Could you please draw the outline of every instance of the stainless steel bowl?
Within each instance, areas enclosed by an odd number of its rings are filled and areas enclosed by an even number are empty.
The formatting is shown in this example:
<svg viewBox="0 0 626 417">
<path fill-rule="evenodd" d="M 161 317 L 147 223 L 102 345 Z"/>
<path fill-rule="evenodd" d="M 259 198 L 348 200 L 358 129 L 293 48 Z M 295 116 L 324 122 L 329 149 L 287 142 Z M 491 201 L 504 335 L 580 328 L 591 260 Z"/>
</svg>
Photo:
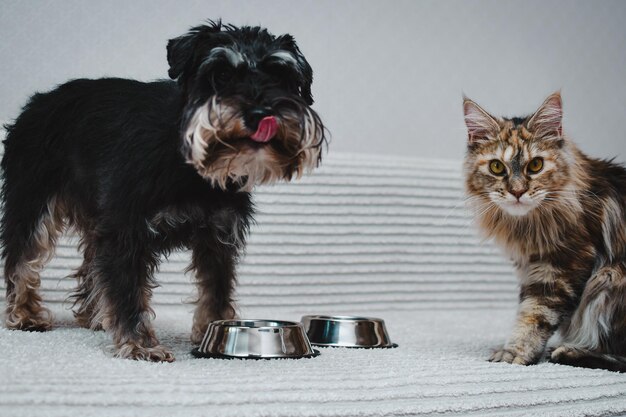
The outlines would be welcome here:
<svg viewBox="0 0 626 417">
<path fill-rule="evenodd" d="M 385 348 L 398 347 L 391 342 L 383 320 L 378 318 L 349 316 L 338 316 L 308 315 L 302 317 L 301 321 L 303 324 L 311 344 L 318 346 L 340 347 L 363 348 Z"/>
<path fill-rule="evenodd" d="M 304 358 L 316 356 L 320 353 L 312 348 L 302 324 L 297 322 L 249 319 L 250 320 L 224 320 L 212 322 L 209 326 L 202 342 L 198 348 L 191 352 L 196 356 L 201 357 L 224 358 L 261 359 L 284 358 Z"/>
</svg>

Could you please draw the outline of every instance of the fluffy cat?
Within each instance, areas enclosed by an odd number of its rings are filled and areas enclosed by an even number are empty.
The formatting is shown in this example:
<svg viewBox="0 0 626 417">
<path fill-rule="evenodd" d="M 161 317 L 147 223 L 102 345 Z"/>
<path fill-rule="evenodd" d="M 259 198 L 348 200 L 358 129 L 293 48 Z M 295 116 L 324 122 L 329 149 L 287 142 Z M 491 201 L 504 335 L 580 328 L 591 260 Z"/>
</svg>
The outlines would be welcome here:
<svg viewBox="0 0 626 417">
<path fill-rule="evenodd" d="M 468 133 L 468 143 L 465 163 L 466 189 L 480 229 L 512 257 L 520 282 L 519 308 L 513 332 L 503 347 L 492 354 L 490 361 L 528 365 L 538 362 L 543 356 L 548 339 L 558 330 L 559 341 L 548 357 L 553 362 L 575 366 L 626 372 L 626 168 L 611 161 L 595 159 L 584 154 L 562 132 L 562 102 L 560 93 L 551 94 L 533 115 L 522 118 L 501 118 L 492 116 L 471 100 L 464 99 L 464 112 Z"/>
</svg>

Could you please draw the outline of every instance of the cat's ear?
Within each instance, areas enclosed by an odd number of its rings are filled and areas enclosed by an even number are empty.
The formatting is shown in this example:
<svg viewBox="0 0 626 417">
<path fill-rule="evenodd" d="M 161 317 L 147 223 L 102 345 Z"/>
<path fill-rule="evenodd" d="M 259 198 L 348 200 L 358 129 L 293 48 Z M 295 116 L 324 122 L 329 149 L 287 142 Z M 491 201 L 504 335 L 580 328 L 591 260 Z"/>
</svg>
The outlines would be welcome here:
<svg viewBox="0 0 626 417">
<path fill-rule="evenodd" d="M 480 141 L 489 140 L 490 137 L 494 137 L 500 129 L 498 123 L 495 118 L 488 113 L 477 104 L 468 98 L 464 96 L 463 106 L 465 122 L 468 130 L 468 140 L 470 144 Z"/>
<path fill-rule="evenodd" d="M 527 128 L 538 136 L 545 136 L 562 135 L 562 102 L 560 92 L 555 92 L 546 99 L 536 112 L 532 115 L 527 123 Z"/>
</svg>

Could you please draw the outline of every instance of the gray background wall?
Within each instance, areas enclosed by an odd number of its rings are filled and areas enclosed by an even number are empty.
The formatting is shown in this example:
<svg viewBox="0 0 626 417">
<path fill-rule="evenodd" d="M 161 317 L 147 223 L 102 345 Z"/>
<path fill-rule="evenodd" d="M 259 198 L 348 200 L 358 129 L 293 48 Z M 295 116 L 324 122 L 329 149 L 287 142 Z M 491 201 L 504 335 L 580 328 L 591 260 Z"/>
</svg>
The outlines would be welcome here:
<svg viewBox="0 0 626 417">
<path fill-rule="evenodd" d="M 626 112 L 626 1 L 330 1 L 170 1 L 166 0 L 50 1 L 36 0 L 19 2 L 0 0 L 0 121 L 14 118 L 30 93 L 76 77 L 118 76 L 149 80 L 166 76 L 165 42 L 206 18 L 222 17 L 228 23 L 265 25 L 275 33 L 292 32 L 314 68 L 316 106 L 333 134 L 332 150 L 342 151 L 459 158 L 463 155 L 465 135 L 461 109 L 461 98 L 463 91 L 494 113 L 513 115 L 529 113 L 552 91 L 562 89 L 565 108 L 565 129 L 584 150 L 598 156 L 615 156 L 626 162 L 626 136 L 622 127 Z"/>
</svg>

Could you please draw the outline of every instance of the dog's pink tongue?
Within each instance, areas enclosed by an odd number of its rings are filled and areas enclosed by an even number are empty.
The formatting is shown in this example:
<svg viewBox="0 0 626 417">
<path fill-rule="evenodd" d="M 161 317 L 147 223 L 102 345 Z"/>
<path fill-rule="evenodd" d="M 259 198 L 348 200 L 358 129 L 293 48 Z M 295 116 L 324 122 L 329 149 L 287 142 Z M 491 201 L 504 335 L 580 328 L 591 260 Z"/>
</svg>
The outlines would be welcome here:
<svg viewBox="0 0 626 417">
<path fill-rule="evenodd" d="M 267 116 L 262 119 L 259 123 L 256 132 L 249 137 L 254 141 L 264 143 L 269 141 L 275 136 L 278 129 L 278 124 L 274 116 Z"/>
</svg>

